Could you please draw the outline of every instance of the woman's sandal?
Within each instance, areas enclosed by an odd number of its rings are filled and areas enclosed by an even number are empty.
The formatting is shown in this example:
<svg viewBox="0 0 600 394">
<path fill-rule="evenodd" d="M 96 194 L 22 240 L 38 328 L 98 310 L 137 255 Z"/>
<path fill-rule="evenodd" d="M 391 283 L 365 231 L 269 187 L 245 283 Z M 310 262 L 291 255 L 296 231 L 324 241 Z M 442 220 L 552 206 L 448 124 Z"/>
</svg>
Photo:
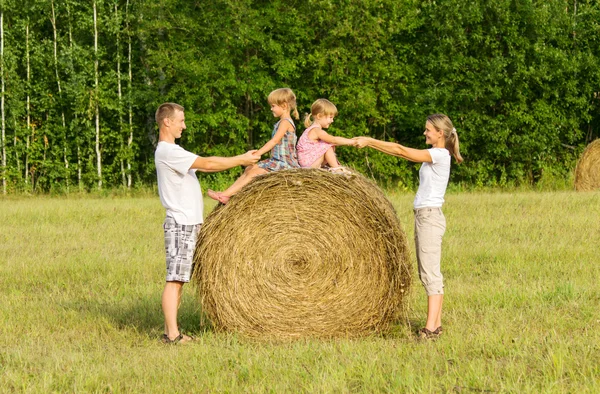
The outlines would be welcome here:
<svg viewBox="0 0 600 394">
<path fill-rule="evenodd" d="M 181 333 L 176 337 L 177 338 L 171 339 L 169 338 L 167 334 L 163 334 L 161 341 L 162 343 L 167 344 L 174 345 L 179 343 L 183 344 L 186 343 L 191 342 L 195 339 L 193 337 L 185 335 Z"/>
<path fill-rule="evenodd" d="M 442 331 L 442 327 L 441 326 L 432 331 L 431 331 L 425 327 L 419 330 L 418 335 L 419 338 L 425 340 L 433 340 L 438 339 L 441 335 Z"/>
</svg>

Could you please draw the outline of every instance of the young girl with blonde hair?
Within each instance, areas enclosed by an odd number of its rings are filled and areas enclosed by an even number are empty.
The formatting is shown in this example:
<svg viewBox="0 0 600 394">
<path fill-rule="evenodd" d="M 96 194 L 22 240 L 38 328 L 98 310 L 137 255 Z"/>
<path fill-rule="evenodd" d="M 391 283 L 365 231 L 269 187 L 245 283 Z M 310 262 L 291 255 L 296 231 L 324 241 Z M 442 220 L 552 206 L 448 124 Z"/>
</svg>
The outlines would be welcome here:
<svg viewBox="0 0 600 394">
<path fill-rule="evenodd" d="M 328 165 L 334 172 L 341 169 L 335 153 L 335 146 L 340 145 L 354 146 L 357 141 L 341 137 L 332 136 L 325 131 L 330 126 L 338 112 L 336 106 L 328 100 L 322 98 L 315 101 L 311 107 L 311 113 L 305 117 L 304 125 L 307 127 L 298 142 L 297 148 L 299 164 L 303 167 L 319 168 Z"/>
<path fill-rule="evenodd" d="M 207 195 L 211 198 L 225 204 L 229 201 L 230 197 L 239 191 L 255 177 L 268 172 L 300 167 L 297 157 L 296 147 L 297 137 L 295 131 L 295 125 L 289 114 L 292 113 L 296 119 L 300 119 L 296 106 L 296 97 L 291 89 L 287 88 L 281 88 L 273 91 L 269 94 L 268 99 L 273 116 L 280 119 L 274 126 L 270 140 L 259 149 L 255 154 L 261 156 L 270 151 L 271 157 L 254 165 L 247 167 L 242 175 L 228 188 L 222 192 L 213 191 L 209 189 Z"/>
<path fill-rule="evenodd" d="M 442 238 L 446 228 L 446 221 L 441 209 L 450 174 L 451 155 L 459 164 L 463 161 L 459 148 L 459 141 L 457 133 L 449 117 L 443 114 L 434 114 L 427 117 L 424 134 L 426 144 L 431 145 L 431 149 L 412 149 L 396 143 L 382 141 L 366 137 L 356 137 L 357 146 L 361 148 L 367 146 L 391 155 L 397 156 L 413 162 L 422 163 L 419 173 L 419 187 L 414 202 L 415 230 L 415 245 L 420 279 L 426 291 L 428 298 L 428 309 L 426 325 L 419 332 L 420 337 L 426 339 L 435 339 L 442 334 L 441 315 L 444 291 L 443 278 L 440 267 L 441 261 Z"/>
</svg>

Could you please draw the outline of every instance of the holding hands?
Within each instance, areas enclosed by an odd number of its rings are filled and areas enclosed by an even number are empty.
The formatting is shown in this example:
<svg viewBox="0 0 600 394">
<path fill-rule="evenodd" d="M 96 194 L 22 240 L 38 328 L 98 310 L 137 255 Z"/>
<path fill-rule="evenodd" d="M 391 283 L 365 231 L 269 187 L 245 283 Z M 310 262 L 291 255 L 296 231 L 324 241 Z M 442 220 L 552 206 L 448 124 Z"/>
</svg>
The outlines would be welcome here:
<svg viewBox="0 0 600 394">
<path fill-rule="evenodd" d="M 240 156 L 239 157 L 241 161 L 241 165 L 245 167 L 256 163 L 260 160 L 261 156 L 257 154 L 257 150 L 251 150 Z"/>
<path fill-rule="evenodd" d="M 369 142 L 374 139 L 368 137 L 361 136 L 359 137 L 355 137 L 351 139 L 355 141 L 354 144 L 354 146 L 358 148 L 363 148 L 369 146 Z"/>
</svg>

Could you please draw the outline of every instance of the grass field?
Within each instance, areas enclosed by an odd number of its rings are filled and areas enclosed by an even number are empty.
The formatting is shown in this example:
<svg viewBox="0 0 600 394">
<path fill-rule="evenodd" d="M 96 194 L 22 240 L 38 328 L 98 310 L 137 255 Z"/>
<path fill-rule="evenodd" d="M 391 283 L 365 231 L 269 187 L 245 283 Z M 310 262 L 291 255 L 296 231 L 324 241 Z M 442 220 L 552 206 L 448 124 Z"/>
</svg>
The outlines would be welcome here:
<svg viewBox="0 0 600 394">
<path fill-rule="evenodd" d="M 163 346 L 158 340 L 162 330 L 160 299 L 164 279 L 162 225 L 164 212 L 157 197 L 84 198 L 80 197 L 11 197 L 0 200 L 0 392 L 102 392 L 181 393 L 204 392 L 351 392 L 564 393 L 600 393 L 600 193 L 548 192 L 524 192 L 449 194 L 444 211 L 448 221 L 442 265 L 446 280 L 444 337 L 434 343 L 415 341 L 414 331 L 425 323 L 425 293 L 415 277 L 408 321 L 398 323 L 390 334 L 353 340 L 307 341 L 279 344 L 251 342 L 232 334 L 217 334 L 201 324 L 201 311 L 189 287 L 180 313 L 180 326 L 200 339 L 189 346 Z M 412 244 L 412 194 L 390 195 Z"/>
</svg>

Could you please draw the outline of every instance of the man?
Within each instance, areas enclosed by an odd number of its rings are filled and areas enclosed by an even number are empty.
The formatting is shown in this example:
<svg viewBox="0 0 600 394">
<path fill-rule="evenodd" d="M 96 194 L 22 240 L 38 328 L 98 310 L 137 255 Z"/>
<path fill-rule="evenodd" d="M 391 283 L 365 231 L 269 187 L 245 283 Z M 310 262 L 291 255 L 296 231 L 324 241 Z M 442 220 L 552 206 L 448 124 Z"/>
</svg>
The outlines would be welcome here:
<svg viewBox="0 0 600 394">
<path fill-rule="evenodd" d="M 155 154 L 159 194 L 162 203 L 166 210 L 166 218 L 163 226 L 164 230 L 167 268 L 166 283 L 162 296 L 162 306 L 165 322 L 165 331 L 161 341 L 165 343 L 183 343 L 191 341 L 191 337 L 180 333 L 177 322 L 177 316 L 181 298 L 183 285 L 190 280 L 193 269 L 193 256 L 198 233 L 203 222 L 203 199 L 199 182 L 195 174 L 197 170 L 204 172 L 217 172 L 241 165 L 246 166 L 256 163 L 260 158 L 251 151 L 239 156 L 229 157 L 201 157 L 185 150 L 175 143 L 175 139 L 180 138 L 182 133 L 186 129 L 184 111 L 183 107 L 174 103 L 164 103 L 157 109 L 155 117 L 159 127 L 159 140 Z"/>
</svg>

